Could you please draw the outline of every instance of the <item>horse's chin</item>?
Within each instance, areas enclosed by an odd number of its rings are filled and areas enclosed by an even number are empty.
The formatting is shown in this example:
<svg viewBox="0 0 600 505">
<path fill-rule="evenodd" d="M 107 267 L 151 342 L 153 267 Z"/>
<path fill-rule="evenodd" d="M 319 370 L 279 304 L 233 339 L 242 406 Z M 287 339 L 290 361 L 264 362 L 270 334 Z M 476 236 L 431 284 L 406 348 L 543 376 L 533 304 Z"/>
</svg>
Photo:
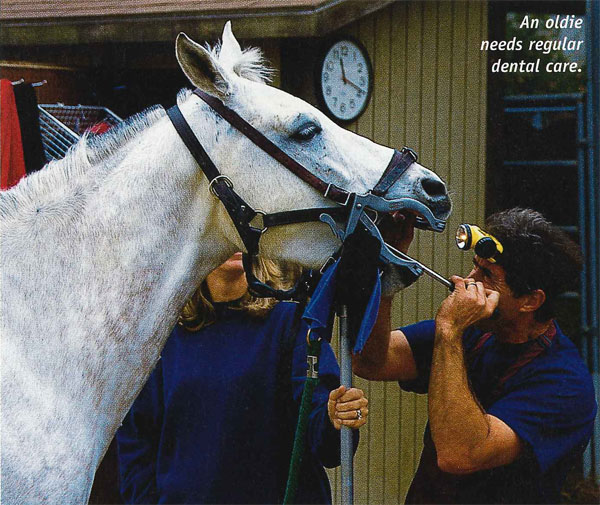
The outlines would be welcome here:
<svg viewBox="0 0 600 505">
<path fill-rule="evenodd" d="M 434 202 L 430 207 L 431 210 L 436 218 L 442 220 L 446 221 L 449 217 L 451 213 L 452 208 L 452 204 L 450 198 L 445 198 L 437 202 Z"/>
<path fill-rule="evenodd" d="M 436 219 L 445 221 L 450 217 L 452 207 L 451 202 L 449 198 L 441 198 L 434 201 L 428 202 L 426 204 L 429 209 L 432 213 Z M 422 220 L 425 220 L 425 216 L 415 211 L 408 211 L 409 213 L 412 212 L 419 218 Z"/>
</svg>

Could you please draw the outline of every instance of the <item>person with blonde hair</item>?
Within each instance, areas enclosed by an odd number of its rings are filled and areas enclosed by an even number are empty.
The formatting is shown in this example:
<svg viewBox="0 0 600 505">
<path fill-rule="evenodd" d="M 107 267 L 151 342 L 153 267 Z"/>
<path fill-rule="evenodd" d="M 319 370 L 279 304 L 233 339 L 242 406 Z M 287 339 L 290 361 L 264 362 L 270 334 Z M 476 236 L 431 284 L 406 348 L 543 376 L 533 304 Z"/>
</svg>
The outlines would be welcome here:
<svg viewBox="0 0 600 505">
<path fill-rule="evenodd" d="M 279 503 L 283 501 L 299 406 L 306 375 L 306 325 L 294 326 L 295 303 L 253 297 L 248 291 L 241 254 L 237 253 L 210 274 L 187 304 L 164 349 L 159 363 L 129 412 L 117 434 L 121 493 L 126 503 L 264 503 Z M 340 429 L 342 425 L 356 429 L 365 424 L 368 413 L 367 400 L 360 389 L 339 386 L 339 370 L 332 348 L 324 342 L 320 360 L 320 381 L 314 393 L 307 431 L 306 444 L 295 503 L 331 503 L 331 489 L 323 467 L 334 467 L 340 464 Z M 256 277 L 278 289 L 289 289 L 300 272 L 299 267 L 258 258 L 255 265 Z M 355 430 L 354 449 L 358 446 L 358 434 Z"/>
</svg>

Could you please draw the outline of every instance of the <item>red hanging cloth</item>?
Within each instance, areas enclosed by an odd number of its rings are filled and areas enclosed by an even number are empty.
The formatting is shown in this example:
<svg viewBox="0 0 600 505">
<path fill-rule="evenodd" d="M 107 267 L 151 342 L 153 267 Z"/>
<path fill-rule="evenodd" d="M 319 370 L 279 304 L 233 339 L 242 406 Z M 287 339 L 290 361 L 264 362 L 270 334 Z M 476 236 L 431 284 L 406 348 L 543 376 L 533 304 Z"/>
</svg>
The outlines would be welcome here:
<svg viewBox="0 0 600 505">
<path fill-rule="evenodd" d="M 13 88 L 11 81 L 6 79 L 0 79 L 0 156 L 1 160 L 0 171 L 0 188 L 3 190 L 8 189 L 18 183 L 20 179 L 24 177 L 26 173 L 20 128 Z"/>
</svg>

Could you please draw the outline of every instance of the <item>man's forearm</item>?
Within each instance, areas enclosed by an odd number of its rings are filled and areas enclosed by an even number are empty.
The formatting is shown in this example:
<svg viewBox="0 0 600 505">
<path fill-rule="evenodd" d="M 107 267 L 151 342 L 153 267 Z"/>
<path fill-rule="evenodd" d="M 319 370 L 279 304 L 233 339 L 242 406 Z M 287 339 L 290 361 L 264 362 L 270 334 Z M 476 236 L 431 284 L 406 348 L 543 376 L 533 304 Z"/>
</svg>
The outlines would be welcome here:
<svg viewBox="0 0 600 505">
<path fill-rule="evenodd" d="M 417 375 L 416 364 L 409 343 L 400 330 L 391 331 L 391 308 L 392 298 L 382 298 L 376 323 L 362 353 L 353 357 L 353 364 L 354 372 L 361 377 L 371 380 L 384 380 L 405 381 L 415 379 Z"/>
<path fill-rule="evenodd" d="M 453 329 L 437 328 L 429 387 L 429 418 L 432 436 L 438 456 L 438 463 L 443 470 L 455 473 L 472 472 L 472 457 L 477 448 L 485 442 L 489 434 L 489 426 L 485 411 L 480 406 L 469 387 L 461 335 L 456 335 Z"/>
</svg>

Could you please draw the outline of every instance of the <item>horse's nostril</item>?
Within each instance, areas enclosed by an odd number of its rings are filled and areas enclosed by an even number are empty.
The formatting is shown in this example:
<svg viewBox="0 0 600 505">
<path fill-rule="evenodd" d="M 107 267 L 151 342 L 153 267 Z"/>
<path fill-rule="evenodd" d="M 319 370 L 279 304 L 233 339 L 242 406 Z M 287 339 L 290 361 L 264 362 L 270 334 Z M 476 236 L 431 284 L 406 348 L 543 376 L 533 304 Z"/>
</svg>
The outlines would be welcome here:
<svg viewBox="0 0 600 505">
<path fill-rule="evenodd" d="M 446 188 L 444 183 L 438 180 L 431 178 L 426 178 L 421 181 L 422 186 L 426 193 L 430 196 L 441 196 L 446 194 Z"/>
</svg>

